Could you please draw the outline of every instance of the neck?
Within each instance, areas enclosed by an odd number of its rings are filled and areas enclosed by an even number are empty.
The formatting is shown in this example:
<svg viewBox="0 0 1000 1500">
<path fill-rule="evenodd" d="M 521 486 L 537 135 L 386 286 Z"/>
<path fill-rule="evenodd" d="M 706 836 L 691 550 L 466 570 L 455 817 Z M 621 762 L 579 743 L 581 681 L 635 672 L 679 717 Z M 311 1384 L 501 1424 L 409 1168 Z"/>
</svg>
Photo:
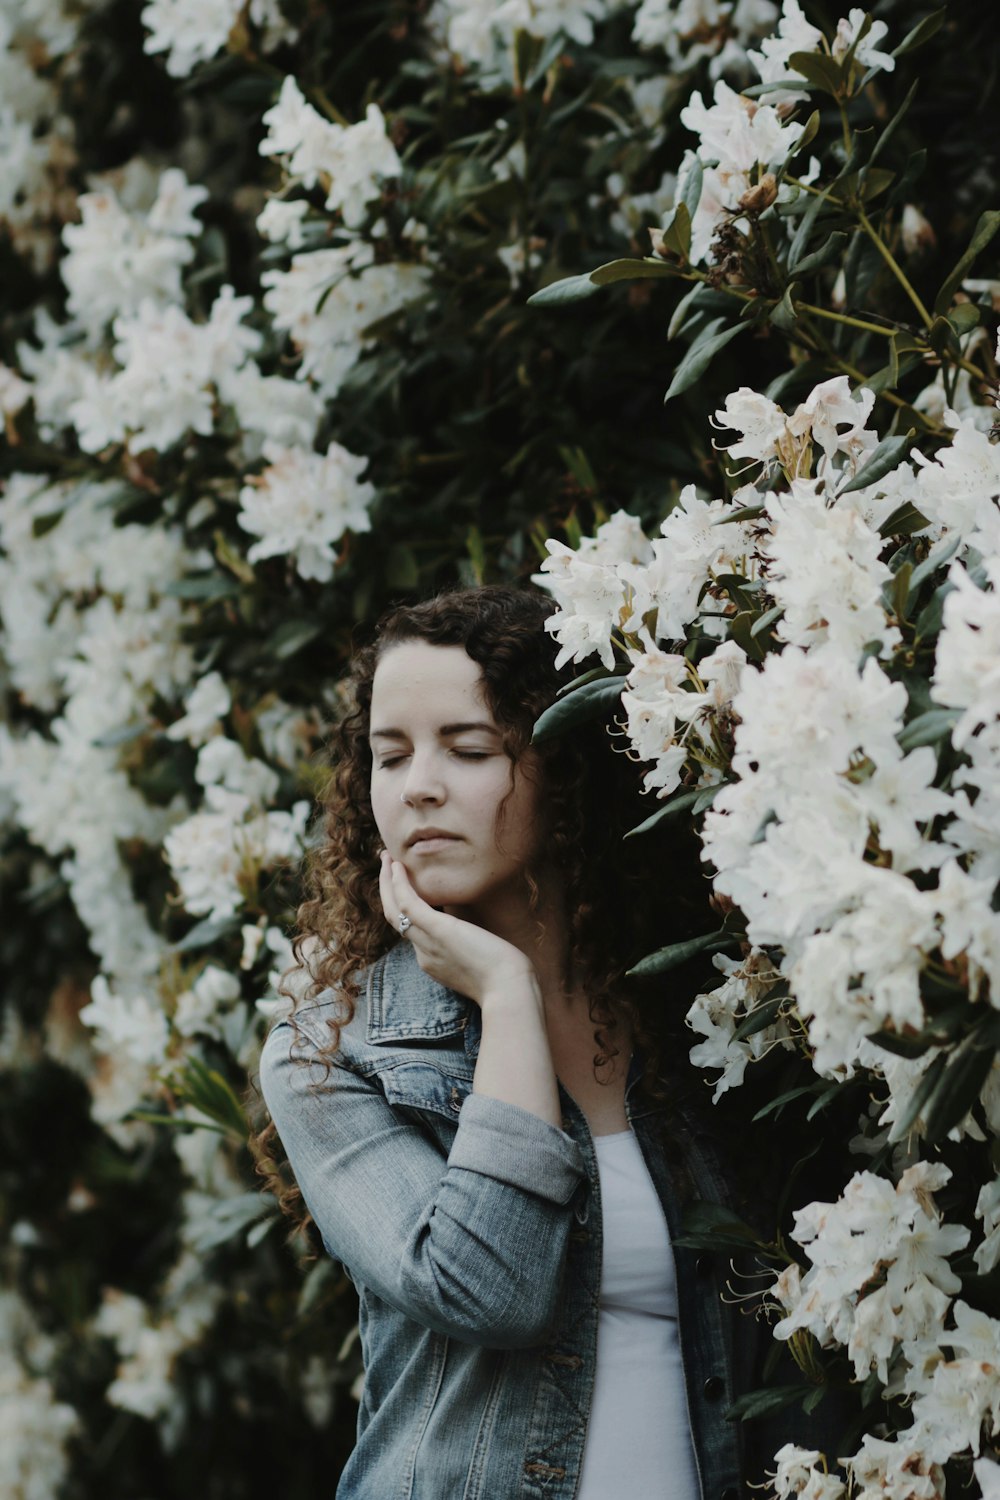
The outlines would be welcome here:
<svg viewBox="0 0 1000 1500">
<path fill-rule="evenodd" d="M 539 900 L 534 911 L 529 907 L 527 896 L 499 905 L 493 904 L 488 912 L 466 907 L 459 914 L 509 942 L 531 961 L 538 979 L 546 1011 L 550 1014 L 587 1005 L 584 994 L 567 986 L 568 921 L 563 883 L 543 877 L 539 880 Z"/>
</svg>

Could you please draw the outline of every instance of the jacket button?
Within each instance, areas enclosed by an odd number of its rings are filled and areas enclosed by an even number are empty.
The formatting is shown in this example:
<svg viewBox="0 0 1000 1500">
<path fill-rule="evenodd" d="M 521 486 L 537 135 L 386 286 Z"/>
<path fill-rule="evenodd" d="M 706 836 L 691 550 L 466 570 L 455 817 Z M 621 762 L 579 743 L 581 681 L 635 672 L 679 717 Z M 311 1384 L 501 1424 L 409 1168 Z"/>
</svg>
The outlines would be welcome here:
<svg viewBox="0 0 1000 1500">
<path fill-rule="evenodd" d="M 716 1401 L 724 1393 L 724 1382 L 721 1376 L 713 1375 L 706 1379 L 703 1385 L 703 1393 L 707 1400 Z"/>
<path fill-rule="evenodd" d="M 696 1274 L 702 1278 L 708 1278 L 712 1273 L 712 1257 L 708 1254 L 702 1254 L 697 1257 L 695 1264 Z"/>
</svg>

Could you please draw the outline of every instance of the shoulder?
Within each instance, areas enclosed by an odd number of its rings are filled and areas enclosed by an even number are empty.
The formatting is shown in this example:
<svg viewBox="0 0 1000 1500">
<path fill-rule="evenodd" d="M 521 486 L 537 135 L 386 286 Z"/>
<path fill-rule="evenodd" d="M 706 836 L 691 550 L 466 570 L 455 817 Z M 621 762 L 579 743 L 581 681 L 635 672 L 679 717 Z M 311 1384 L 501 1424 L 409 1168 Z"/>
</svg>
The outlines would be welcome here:
<svg viewBox="0 0 1000 1500">
<path fill-rule="evenodd" d="M 402 941 L 355 977 L 356 995 L 350 999 L 341 991 L 329 989 L 297 1007 L 294 1012 L 278 1020 L 267 1035 L 261 1060 L 273 1058 L 279 1051 L 309 1061 L 322 1055 L 337 1065 L 362 1071 L 375 1068 L 396 1048 L 406 1049 L 426 1041 L 435 1043 L 463 1036 L 472 1007 L 469 1001 L 438 983 L 421 970 L 411 945 Z"/>
</svg>

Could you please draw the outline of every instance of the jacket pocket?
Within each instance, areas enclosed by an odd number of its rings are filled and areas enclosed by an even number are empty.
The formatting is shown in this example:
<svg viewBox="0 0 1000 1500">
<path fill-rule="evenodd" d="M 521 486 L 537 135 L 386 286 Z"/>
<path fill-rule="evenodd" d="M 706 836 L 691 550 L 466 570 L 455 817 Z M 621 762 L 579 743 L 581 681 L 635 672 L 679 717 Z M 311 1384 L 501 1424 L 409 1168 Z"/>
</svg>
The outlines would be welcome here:
<svg viewBox="0 0 1000 1500">
<path fill-rule="evenodd" d="M 421 1115 L 428 1112 L 456 1123 L 463 1103 L 473 1087 L 471 1078 L 439 1066 L 424 1059 L 398 1061 L 380 1070 L 379 1080 L 387 1101 L 391 1106 L 414 1111 Z"/>
</svg>

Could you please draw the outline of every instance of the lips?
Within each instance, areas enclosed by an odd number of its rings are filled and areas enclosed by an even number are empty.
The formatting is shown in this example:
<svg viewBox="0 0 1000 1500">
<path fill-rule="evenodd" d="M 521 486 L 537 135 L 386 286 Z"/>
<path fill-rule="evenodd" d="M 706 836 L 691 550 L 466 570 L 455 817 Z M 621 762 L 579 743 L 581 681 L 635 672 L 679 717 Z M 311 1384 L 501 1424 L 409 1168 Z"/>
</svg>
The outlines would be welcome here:
<svg viewBox="0 0 1000 1500">
<path fill-rule="evenodd" d="M 440 839 L 458 842 L 459 836 L 444 830 L 432 827 L 428 827 L 417 830 L 407 840 L 406 847 L 411 849 L 423 842 Z"/>
</svg>

